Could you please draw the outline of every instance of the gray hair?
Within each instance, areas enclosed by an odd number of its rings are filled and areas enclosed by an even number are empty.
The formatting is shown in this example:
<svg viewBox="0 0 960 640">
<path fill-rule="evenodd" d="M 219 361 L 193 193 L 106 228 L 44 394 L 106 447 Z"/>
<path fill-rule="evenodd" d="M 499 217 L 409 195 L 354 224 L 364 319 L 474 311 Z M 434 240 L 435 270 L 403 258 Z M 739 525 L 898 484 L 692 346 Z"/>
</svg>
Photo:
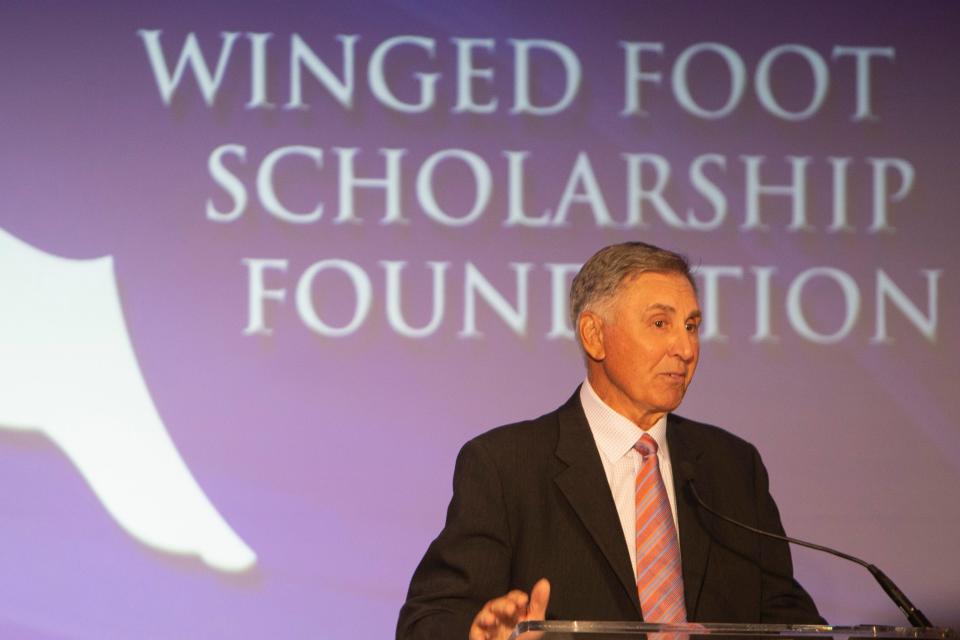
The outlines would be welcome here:
<svg viewBox="0 0 960 640">
<path fill-rule="evenodd" d="M 687 278 L 696 293 L 697 289 L 688 260 L 680 254 L 642 242 L 626 242 L 605 247 L 592 256 L 582 267 L 572 282 L 569 300 L 570 318 L 575 334 L 580 314 L 585 310 L 593 310 L 612 299 L 624 282 L 645 272 L 664 273 L 676 273 Z"/>
</svg>

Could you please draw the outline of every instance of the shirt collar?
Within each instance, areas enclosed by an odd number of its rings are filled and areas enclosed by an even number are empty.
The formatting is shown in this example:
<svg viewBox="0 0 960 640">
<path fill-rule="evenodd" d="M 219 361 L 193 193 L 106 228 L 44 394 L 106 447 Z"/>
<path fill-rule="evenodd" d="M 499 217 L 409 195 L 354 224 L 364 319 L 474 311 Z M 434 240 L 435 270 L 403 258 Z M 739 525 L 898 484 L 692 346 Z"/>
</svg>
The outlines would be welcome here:
<svg viewBox="0 0 960 640">
<path fill-rule="evenodd" d="M 643 433 L 648 433 L 656 441 L 658 448 L 658 458 L 669 455 L 666 436 L 666 415 L 657 421 L 650 429 L 645 432 L 631 421 L 607 405 L 597 394 L 586 378 L 580 389 L 580 399 L 590 428 L 600 452 L 608 462 L 615 462 L 630 452 Z"/>
</svg>

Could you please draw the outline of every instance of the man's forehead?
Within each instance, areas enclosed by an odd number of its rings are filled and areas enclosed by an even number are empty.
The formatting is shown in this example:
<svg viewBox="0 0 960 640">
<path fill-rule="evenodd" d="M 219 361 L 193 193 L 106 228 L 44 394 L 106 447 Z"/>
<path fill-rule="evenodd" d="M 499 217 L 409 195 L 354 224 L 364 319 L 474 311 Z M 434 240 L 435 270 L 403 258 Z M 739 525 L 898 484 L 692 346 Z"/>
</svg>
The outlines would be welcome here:
<svg viewBox="0 0 960 640">
<path fill-rule="evenodd" d="M 657 302 L 652 302 L 644 308 L 644 312 L 661 312 L 673 315 L 680 313 L 673 305 Z M 701 316 L 701 312 L 698 306 L 686 311 L 686 316 L 690 318 Z"/>
<path fill-rule="evenodd" d="M 663 272 L 645 271 L 626 276 L 620 283 L 617 293 L 629 292 L 635 295 L 645 295 L 651 297 L 670 296 L 688 297 L 693 301 L 694 305 L 698 304 L 697 291 L 689 279 L 685 274 L 674 272 Z M 651 300 L 651 303 L 662 302 L 669 305 L 670 300 Z"/>
<path fill-rule="evenodd" d="M 635 271 L 626 274 L 620 281 L 619 286 L 627 286 L 641 279 L 676 279 L 685 282 L 696 293 L 696 286 L 692 278 L 685 273 L 677 271 L 667 271 L 651 270 L 647 270 Z"/>
</svg>

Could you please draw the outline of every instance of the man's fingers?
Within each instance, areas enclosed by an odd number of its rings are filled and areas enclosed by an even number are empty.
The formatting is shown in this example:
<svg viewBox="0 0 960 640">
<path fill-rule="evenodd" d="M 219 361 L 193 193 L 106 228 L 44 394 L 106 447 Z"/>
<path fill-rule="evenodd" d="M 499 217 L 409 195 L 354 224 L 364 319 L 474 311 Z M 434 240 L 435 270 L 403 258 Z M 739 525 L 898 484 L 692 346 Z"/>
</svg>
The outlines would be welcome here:
<svg viewBox="0 0 960 640">
<path fill-rule="evenodd" d="M 519 608 L 526 607 L 529 600 L 528 594 L 519 590 L 513 590 L 506 595 L 505 598 L 511 601 Z"/>
<path fill-rule="evenodd" d="M 490 611 L 489 603 L 476 616 L 469 632 L 469 640 L 489 640 L 497 637 L 498 619 L 496 615 Z"/>
<path fill-rule="evenodd" d="M 469 634 L 469 640 L 498 640 L 507 638 L 517 624 L 522 620 L 544 620 L 550 594 L 550 583 L 545 579 L 541 579 L 534 586 L 529 596 L 523 591 L 515 590 L 486 603 L 474 618 Z"/>
<path fill-rule="evenodd" d="M 493 612 L 497 617 L 507 622 L 515 620 L 526 613 L 527 604 L 529 599 L 526 593 L 518 590 L 510 592 L 504 596 L 491 601 L 486 608 Z"/>
<path fill-rule="evenodd" d="M 476 618 L 476 624 L 482 628 L 491 628 L 495 626 L 498 620 L 497 616 L 488 609 L 484 609 Z"/>
<path fill-rule="evenodd" d="M 530 620 L 544 620 L 548 604 L 550 595 L 550 582 L 545 578 L 538 581 L 534 586 L 531 592 L 526 618 Z"/>
<path fill-rule="evenodd" d="M 527 594 L 518 590 L 514 590 L 503 596 L 487 602 L 474 619 L 469 635 L 469 640 L 484 640 L 506 638 L 519 621 L 527 615 L 529 598 Z"/>
</svg>

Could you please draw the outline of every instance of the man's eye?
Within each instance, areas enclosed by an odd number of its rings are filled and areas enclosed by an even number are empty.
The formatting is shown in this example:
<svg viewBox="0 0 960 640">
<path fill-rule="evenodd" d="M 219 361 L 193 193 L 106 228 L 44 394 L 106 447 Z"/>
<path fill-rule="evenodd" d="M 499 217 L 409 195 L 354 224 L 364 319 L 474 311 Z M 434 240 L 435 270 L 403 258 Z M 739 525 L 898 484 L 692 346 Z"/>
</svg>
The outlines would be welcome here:
<svg viewBox="0 0 960 640">
<path fill-rule="evenodd" d="M 698 333 L 699 331 L 699 324 L 693 323 L 687 323 L 686 328 L 687 331 L 693 333 Z"/>
<path fill-rule="evenodd" d="M 659 328 L 663 328 L 665 325 L 665 321 L 663 320 L 655 320 L 653 323 L 655 327 Z"/>
</svg>

